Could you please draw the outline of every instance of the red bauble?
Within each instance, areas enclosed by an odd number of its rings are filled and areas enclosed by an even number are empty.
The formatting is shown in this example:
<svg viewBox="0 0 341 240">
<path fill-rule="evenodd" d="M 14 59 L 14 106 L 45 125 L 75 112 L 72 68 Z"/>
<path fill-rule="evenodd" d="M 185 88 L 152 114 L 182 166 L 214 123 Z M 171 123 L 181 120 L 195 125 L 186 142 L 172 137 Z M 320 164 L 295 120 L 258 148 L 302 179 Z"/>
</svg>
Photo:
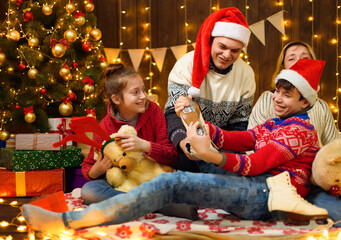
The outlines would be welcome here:
<svg viewBox="0 0 341 240">
<path fill-rule="evenodd" d="M 21 109 L 20 105 L 18 104 L 16 104 L 15 109 L 17 110 Z"/>
<path fill-rule="evenodd" d="M 82 43 L 82 48 L 84 52 L 90 52 L 91 51 L 93 46 L 91 42 L 90 41 L 86 41 Z"/>
<path fill-rule="evenodd" d="M 75 93 L 71 92 L 70 93 L 69 91 L 68 96 L 71 102 L 72 100 L 72 102 L 76 101 L 77 97 L 77 95 Z"/>
<path fill-rule="evenodd" d="M 20 63 L 18 66 L 19 70 L 24 70 L 26 67 L 26 65 L 21 62 Z"/>
<path fill-rule="evenodd" d="M 17 0 L 16 2 L 18 6 L 19 4 L 19 6 L 23 4 L 23 0 Z"/>
<path fill-rule="evenodd" d="M 33 13 L 29 11 L 28 11 L 26 12 L 25 12 L 23 16 L 25 21 L 27 21 L 28 22 L 33 20 Z"/>
<path fill-rule="evenodd" d="M 40 92 L 42 95 L 46 95 L 47 91 L 47 89 L 43 87 L 44 88 L 41 88 Z"/>
<path fill-rule="evenodd" d="M 330 191 L 331 195 L 336 196 L 340 196 L 341 194 L 341 188 L 337 185 L 333 185 L 330 189 Z"/>
</svg>

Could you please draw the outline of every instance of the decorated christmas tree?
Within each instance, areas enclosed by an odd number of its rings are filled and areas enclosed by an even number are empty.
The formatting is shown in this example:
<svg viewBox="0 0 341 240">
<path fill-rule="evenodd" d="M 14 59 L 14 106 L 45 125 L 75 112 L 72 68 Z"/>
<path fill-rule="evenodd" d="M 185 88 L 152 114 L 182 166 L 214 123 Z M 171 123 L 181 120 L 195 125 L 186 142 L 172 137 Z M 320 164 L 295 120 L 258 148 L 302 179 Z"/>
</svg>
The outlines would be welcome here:
<svg viewBox="0 0 341 240">
<path fill-rule="evenodd" d="M 102 96 L 102 87 L 100 81 L 100 75 L 103 68 L 107 66 L 101 39 L 102 33 L 96 26 L 97 20 L 93 11 L 95 6 L 91 0 L 80 1 L 76 0 L 8 0 L 7 5 L 8 9 L 6 19 L 0 26 L 0 80 L 1 84 L 0 91 L 0 140 L 7 140 L 11 134 L 45 132 L 49 130 L 48 118 L 94 115 L 103 112 L 105 107 Z"/>
</svg>

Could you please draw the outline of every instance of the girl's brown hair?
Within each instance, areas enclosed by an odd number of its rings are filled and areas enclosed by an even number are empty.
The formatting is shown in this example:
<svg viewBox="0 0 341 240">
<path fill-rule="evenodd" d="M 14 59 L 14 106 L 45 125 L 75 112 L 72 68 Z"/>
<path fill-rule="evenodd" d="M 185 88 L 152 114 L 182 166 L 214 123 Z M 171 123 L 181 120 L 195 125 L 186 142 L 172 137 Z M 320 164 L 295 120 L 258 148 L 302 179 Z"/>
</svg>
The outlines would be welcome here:
<svg viewBox="0 0 341 240">
<path fill-rule="evenodd" d="M 122 98 L 122 90 L 126 87 L 128 79 L 129 76 L 134 75 L 138 75 L 138 74 L 135 70 L 127 68 L 122 64 L 118 63 L 120 64 L 109 64 L 103 71 L 101 75 L 102 82 L 103 80 L 104 82 L 104 91 L 107 98 L 112 106 L 114 111 L 116 112 L 117 108 L 116 104 L 112 101 L 111 96 L 115 94 Z"/>
</svg>

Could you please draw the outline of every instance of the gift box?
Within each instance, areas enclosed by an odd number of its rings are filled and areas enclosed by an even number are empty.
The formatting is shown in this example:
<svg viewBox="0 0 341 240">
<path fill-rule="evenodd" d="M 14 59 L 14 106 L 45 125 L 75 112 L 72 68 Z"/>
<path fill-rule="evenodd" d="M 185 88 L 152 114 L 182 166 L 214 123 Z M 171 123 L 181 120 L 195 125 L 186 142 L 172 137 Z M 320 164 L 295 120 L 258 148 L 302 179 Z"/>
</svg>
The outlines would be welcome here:
<svg viewBox="0 0 341 240">
<path fill-rule="evenodd" d="M 60 150 L 60 147 L 53 147 L 52 145 L 56 142 L 60 141 L 60 137 L 61 137 L 59 133 L 36 133 L 32 134 L 16 134 L 15 141 L 15 149 L 18 150 L 45 150 L 56 151 Z"/>
<path fill-rule="evenodd" d="M 68 147 L 57 151 L 33 150 L 22 150 L 20 151 L 11 149 L 3 148 L 0 149 L 0 158 L 2 158 L 4 162 L 4 166 L 9 170 L 18 171 L 41 170 L 47 169 L 51 169 L 65 167 L 78 167 L 82 164 L 83 159 L 80 148 L 72 147 Z"/>
<path fill-rule="evenodd" d="M 6 146 L 6 142 L 1 140 L 0 141 L 0 148 L 5 148 Z"/>
<path fill-rule="evenodd" d="M 71 118 L 49 118 L 48 121 L 50 125 L 51 129 L 50 127 L 49 133 L 56 133 L 60 134 L 61 138 L 62 139 L 72 132 L 70 128 L 69 123 L 71 122 Z M 66 143 L 65 146 L 72 146 L 74 142 L 70 141 Z"/>
<path fill-rule="evenodd" d="M 81 188 L 88 180 L 84 178 L 80 167 L 72 167 L 68 168 L 65 168 L 65 192 L 70 192 L 74 189 L 77 188 Z"/>
<path fill-rule="evenodd" d="M 64 169 L 60 168 L 61 169 L 41 170 L 30 171 L 20 172 L 16 172 L 10 171 L 6 169 L 0 169 L 0 197 L 28 197 L 39 196 L 47 194 L 51 194 L 60 191 L 64 191 Z"/>
</svg>

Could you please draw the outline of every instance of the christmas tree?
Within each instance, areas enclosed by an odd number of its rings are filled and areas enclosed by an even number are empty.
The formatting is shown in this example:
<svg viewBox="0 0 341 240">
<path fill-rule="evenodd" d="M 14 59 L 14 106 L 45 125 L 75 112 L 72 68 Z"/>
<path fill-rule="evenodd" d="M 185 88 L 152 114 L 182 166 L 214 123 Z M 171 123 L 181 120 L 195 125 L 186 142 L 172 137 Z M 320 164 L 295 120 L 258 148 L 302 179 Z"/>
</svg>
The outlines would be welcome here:
<svg viewBox="0 0 341 240">
<path fill-rule="evenodd" d="M 97 115 L 104 111 L 105 106 L 102 96 L 102 87 L 100 81 L 100 75 L 102 70 L 107 64 L 101 39 L 102 33 L 96 26 L 97 18 L 93 12 L 94 6 L 92 0 L 9 0 L 7 4 L 8 9 L 6 20 L 0 25 L 0 118 L 1 122 L 0 131 L 0 140 L 7 140 L 10 134 L 25 133 L 48 132 L 49 128 L 48 118 L 53 117 Z"/>
</svg>

